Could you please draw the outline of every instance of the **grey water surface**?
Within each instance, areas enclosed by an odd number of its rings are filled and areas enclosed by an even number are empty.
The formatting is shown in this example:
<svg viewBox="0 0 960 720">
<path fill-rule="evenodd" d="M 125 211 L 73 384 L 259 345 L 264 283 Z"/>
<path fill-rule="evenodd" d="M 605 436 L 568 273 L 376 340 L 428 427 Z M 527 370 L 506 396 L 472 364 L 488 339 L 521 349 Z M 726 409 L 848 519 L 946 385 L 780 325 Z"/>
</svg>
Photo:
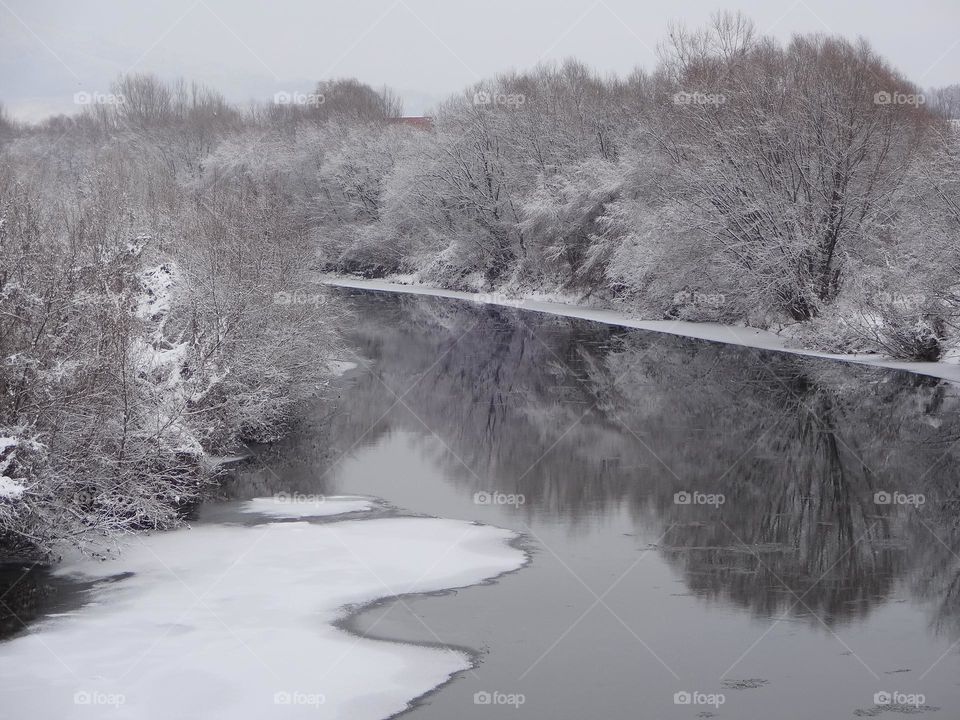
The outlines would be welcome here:
<svg viewBox="0 0 960 720">
<path fill-rule="evenodd" d="M 952 718 L 960 712 L 960 549 L 957 441 L 960 436 L 960 396 L 950 384 L 909 374 L 700 341 L 452 300 L 342 290 L 354 315 L 349 339 L 360 366 L 343 383 L 333 416 L 326 402 L 228 490 L 236 498 L 280 492 L 377 495 L 403 512 L 471 520 L 516 530 L 533 557 L 528 567 L 488 584 L 444 595 L 386 601 L 349 620 L 348 627 L 371 637 L 464 647 L 478 652 L 478 665 L 417 703 L 407 714 L 414 718 L 720 718 L 760 719 L 869 717 L 913 713 Z"/>
</svg>

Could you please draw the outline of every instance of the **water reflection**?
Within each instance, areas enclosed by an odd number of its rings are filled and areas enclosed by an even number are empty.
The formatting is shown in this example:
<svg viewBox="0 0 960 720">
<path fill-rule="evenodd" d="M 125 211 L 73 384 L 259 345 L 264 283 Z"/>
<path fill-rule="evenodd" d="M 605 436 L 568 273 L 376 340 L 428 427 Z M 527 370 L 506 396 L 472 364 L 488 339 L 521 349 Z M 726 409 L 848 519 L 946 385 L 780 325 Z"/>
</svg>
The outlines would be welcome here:
<svg viewBox="0 0 960 720">
<path fill-rule="evenodd" d="M 0 641 L 28 631 L 33 623 L 48 615 L 72 612 L 81 607 L 86 593 L 93 587 L 92 583 L 79 581 L 53 574 L 48 566 L 37 564 L 8 563 L 0 565 Z"/>
<path fill-rule="evenodd" d="M 524 495 L 527 502 L 513 511 L 527 518 L 550 516 L 576 533 L 581 523 L 627 508 L 637 526 L 660 528 L 657 549 L 682 575 L 690 591 L 704 598 L 734 603 L 764 617 L 787 614 L 828 626 L 860 618 L 889 598 L 911 598 L 928 604 L 933 632 L 960 637 L 960 595 L 957 476 L 958 392 L 942 381 L 900 373 L 609 327 L 581 321 L 446 300 L 347 291 L 356 314 L 351 339 L 368 370 L 356 377 L 347 402 L 327 423 L 315 418 L 277 450 L 272 469 L 247 472 L 230 492 L 244 497 L 278 491 L 326 492 L 335 462 L 357 444 L 371 444 L 397 430 L 412 433 L 463 494 L 487 491 Z M 685 491 L 724 497 L 720 505 L 677 504 L 675 494 Z"/>
</svg>

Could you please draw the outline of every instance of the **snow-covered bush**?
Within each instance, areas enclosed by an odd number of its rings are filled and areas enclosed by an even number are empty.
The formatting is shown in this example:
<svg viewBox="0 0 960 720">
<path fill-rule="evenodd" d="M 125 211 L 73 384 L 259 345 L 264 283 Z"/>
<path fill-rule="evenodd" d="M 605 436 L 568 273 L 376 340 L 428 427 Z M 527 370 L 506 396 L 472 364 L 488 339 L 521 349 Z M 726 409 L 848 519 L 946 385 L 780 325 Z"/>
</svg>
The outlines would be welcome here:
<svg viewBox="0 0 960 720">
<path fill-rule="evenodd" d="M 941 358 L 945 350 L 946 332 L 945 322 L 942 316 L 935 312 L 904 315 L 900 314 L 886 317 L 882 328 L 877 333 L 876 340 L 878 345 L 892 357 L 923 361 L 935 361 Z"/>
<path fill-rule="evenodd" d="M 0 172 L 0 354 L 3 363 L 0 425 L 17 430 L 8 434 L 17 442 L 4 464 L 18 469 L 14 480 L 24 488 L 12 513 L 5 511 L 0 532 L 44 551 L 50 541 L 138 527 L 162 527 L 175 523 L 180 506 L 196 496 L 202 481 L 200 447 L 183 444 L 181 419 L 158 411 L 166 406 L 175 367 L 155 345 L 148 326 L 155 320 L 140 312 L 145 288 L 140 278 L 143 247 L 120 188 L 123 178 L 92 171 L 67 198 L 69 210 L 42 205 L 38 195 L 6 165 Z"/>
<path fill-rule="evenodd" d="M 220 143 L 214 136 L 203 150 L 187 137 L 178 145 L 172 128 L 93 133 L 78 125 L 59 152 L 43 155 L 36 137 L 15 138 L 0 151 L 0 435 L 17 443 L 4 443 L 0 507 L 0 552 L 47 552 L 63 539 L 88 547 L 120 532 L 176 525 L 216 475 L 208 453 L 233 449 L 244 439 L 269 440 L 278 437 L 297 402 L 325 386 L 338 309 L 325 294 L 309 285 L 309 274 L 316 266 L 308 222 L 316 200 L 316 174 L 283 137 L 267 138 L 252 156 L 244 144 Z"/>
<path fill-rule="evenodd" d="M 597 278 L 585 271 L 592 238 L 599 231 L 598 220 L 617 197 L 623 180 L 623 171 L 615 164 L 601 158 L 591 158 L 570 169 L 568 174 L 541 174 L 535 189 L 522 206 L 520 228 L 530 254 L 527 260 L 530 274 L 540 272 L 555 283 L 564 284 L 576 282 L 586 286 L 594 285 Z"/>
<path fill-rule="evenodd" d="M 26 435 L 26 427 L 0 427 L 0 545 L 16 548 L 29 548 L 34 523 L 33 506 L 37 491 L 36 479 L 45 473 L 48 460 L 46 448 Z"/>
<path fill-rule="evenodd" d="M 911 290 L 904 277 L 898 273 L 902 283 L 899 287 L 866 282 L 861 278 L 849 284 L 841 298 L 810 322 L 794 325 L 789 332 L 803 345 L 833 353 L 878 353 L 902 360 L 932 361 L 940 359 L 949 347 L 951 340 L 946 319 L 949 315 L 949 309 L 935 296 L 924 294 L 916 286 Z M 872 271 L 867 277 L 883 277 Z"/>
</svg>

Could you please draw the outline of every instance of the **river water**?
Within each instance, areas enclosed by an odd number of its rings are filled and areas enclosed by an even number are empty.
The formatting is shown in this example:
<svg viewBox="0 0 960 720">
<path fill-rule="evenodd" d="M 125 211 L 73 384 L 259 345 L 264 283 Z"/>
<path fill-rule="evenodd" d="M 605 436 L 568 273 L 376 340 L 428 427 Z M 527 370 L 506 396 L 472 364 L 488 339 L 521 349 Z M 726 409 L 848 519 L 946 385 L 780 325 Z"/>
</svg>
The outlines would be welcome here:
<svg viewBox="0 0 960 720">
<path fill-rule="evenodd" d="M 348 341 L 358 367 L 340 382 L 337 399 L 318 403 L 283 442 L 264 450 L 200 512 L 199 524 L 239 523 L 238 501 L 280 494 L 373 496 L 382 500 L 377 516 L 437 516 L 491 525 L 517 532 L 530 563 L 491 582 L 451 592 L 403 596 L 375 604 L 342 622 L 341 628 L 372 638 L 467 651 L 475 665 L 416 702 L 406 715 L 415 718 L 744 718 L 750 720 L 869 717 L 906 712 L 953 718 L 960 707 L 960 500 L 956 442 L 960 435 L 960 397 L 954 385 L 897 372 L 611 327 L 595 323 L 452 300 L 338 289 L 353 314 Z"/>
<path fill-rule="evenodd" d="M 449 300 L 341 290 L 354 314 L 350 339 L 360 364 L 338 399 L 339 413 L 310 418 L 247 479 L 260 494 L 276 490 L 279 477 L 286 490 L 378 496 L 402 511 L 492 524 L 520 532 L 533 561 L 521 571 L 447 597 L 411 597 L 381 604 L 349 621 L 350 629 L 379 638 L 467 647 L 477 652 L 477 666 L 418 703 L 410 717 L 448 719 L 510 714 L 535 718 L 841 718 L 902 712 L 955 714 L 960 707 L 960 549 L 957 448 L 960 402 L 955 386 L 914 375 L 611 327 L 594 323 Z"/>
</svg>

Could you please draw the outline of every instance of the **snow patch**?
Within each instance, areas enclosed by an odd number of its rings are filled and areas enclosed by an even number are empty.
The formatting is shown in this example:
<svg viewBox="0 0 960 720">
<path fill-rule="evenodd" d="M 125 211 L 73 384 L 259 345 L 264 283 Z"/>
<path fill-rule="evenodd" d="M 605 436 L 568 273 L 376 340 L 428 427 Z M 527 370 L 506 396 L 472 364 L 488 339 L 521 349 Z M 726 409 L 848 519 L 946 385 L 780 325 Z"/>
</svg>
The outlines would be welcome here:
<svg viewBox="0 0 960 720">
<path fill-rule="evenodd" d="M 147 321 L 158 317 L 165 317 L 169 312 L 172 303 L 173 289 L 176 283 L 176 274 L 172 264 L 166 263 L 159 266 L 146 269 L 138 274 L 144 291 L 138 296 L 136 314 L 139 319 Z"/>
<path fill-rule="evenodd" d="M 0 500 L 19 500 L 27 489 L 22 483 L 26 479 L 15 479 L 5 474 L 12 464 L 16 453 L 7 451 L 24 444 L 20 439 L 10 436 L 0 436 Z M 27 446 L 38 445 L 31 441 L 26 441 Z"/>
<path fill-rule="evenodd" d="M 0 475 L 0 499 L 13 500 L 19 499 L 25 491 L 25 487 L 14 479 L 4 475 Z"/>
<path fill-rule="evenodd" d="M 138 719 L 188 717 L 229 720 L 276 718 L 341 718 L 379 720 L 404 710 L 410 702 L 471 666 L 470 657 L 458 650 L 361 639 L 332 625 L 350 609 L 390 595 L 438 591 L 476 584 L 523 565 L 524 554 L 507 543 L 516 536 L 509 531 L 460 521 L 426 518 L 390 518 L 315 524 L 304 522 L 271 523 L 250 527 L 211 525 L 135 538 L 117 562 L 80 561 L 58 570 L 88 580 L 113 580 L 96 585 L 90 603 L 70 617 L 46 619 L 29 633 L 4 643 L 0 666 L 5 688 L 3 706 L 10 717 Z"/>
<path fill-rule="evenodd" d="M 165 326 L 174 301 L 179 279 L 178 268 L 171 261 L 143 270 L 138 274 L 143 290 L 138 296 L 136 314 L 145 326 L 144 337 L 133 342 L 131 351 L 146 382 L 151 385 L 156 403 L 150 410 L 156 414 L 153 424 L 164 429 L 162 441 L 173 452 L 202 457 L 205 452 L 197 436 L 192 432 L 184 418 L 189 399 L 198 399 L 181 372 L 190 355 L 190 344 L 184 341 L 172 342 L 165 337 Z"/>
</svg>

